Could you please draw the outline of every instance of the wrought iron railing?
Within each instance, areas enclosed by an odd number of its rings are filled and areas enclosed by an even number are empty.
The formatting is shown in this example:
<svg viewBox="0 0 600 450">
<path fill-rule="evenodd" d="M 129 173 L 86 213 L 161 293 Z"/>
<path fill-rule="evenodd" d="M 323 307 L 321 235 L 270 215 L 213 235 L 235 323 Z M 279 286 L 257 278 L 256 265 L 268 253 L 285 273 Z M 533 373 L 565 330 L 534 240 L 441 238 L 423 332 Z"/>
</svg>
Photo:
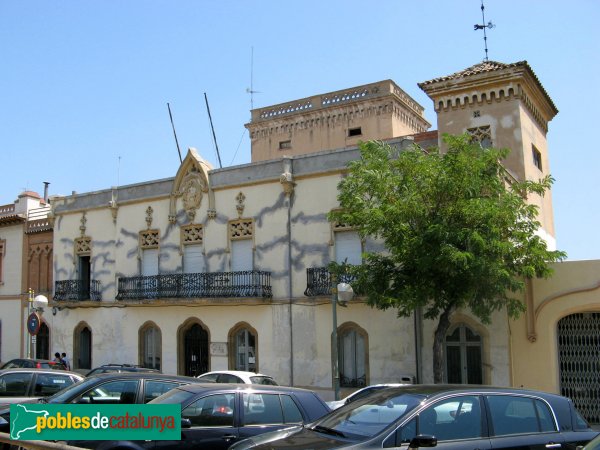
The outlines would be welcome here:
<svg viewBox="0 0 600 450">
<path fill-rule="evenodd" d="M 307 286 L 304 295 L 308 296 L 331 295 L 331 287 L 332 282 L 331 275 L 327 267 L 319 267 L 315 268 L 307 268 Z M 347 274 L 338 276 L 338 283 L 350 283 L 355 280 L 354 276 Z"/>
<path fill-rule="evenodd" d="M 126 277 L 119 278 L 117 300 L 132 300 L 166 298 L 241 297 L 255 297 L 272 298 L 272 291 L 270 277 L 270 272 L 258 271 L 238 271 L 230 272 L 197 273 Z"/>
<path fill-rule="evenodd" d="M 63 280 L 55 282 L 55 291 L 53 299 L 58 301 L 63 300 L 74 300 L 78 301 L 87 300 L 101 301 L 101 283 L 97 280 Z"/>
</svg>

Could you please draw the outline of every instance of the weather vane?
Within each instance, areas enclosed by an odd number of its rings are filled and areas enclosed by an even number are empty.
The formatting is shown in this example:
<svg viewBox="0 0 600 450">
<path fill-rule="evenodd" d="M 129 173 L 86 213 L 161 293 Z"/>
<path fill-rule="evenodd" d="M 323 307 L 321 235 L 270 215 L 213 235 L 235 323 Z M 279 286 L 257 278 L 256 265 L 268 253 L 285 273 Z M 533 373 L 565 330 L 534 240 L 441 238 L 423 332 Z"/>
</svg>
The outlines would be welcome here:
<svg viewBox="0 0 600 450">
<path fill-rule="evenodd" d="M 483 30 L 484 36 L 485 57 L 484 61 L 488 61 L 488 55 L 487 40 L 486 29 L 491 29 L 495 27 L 495 26 L 490 20 L 486 25 L 485 18 L 485 14 L 484 12 L 485 8 L 482 0 L 481 3 L 482 20 L 482 24 L 478 24 L 474 25 L 474 30 Z"/>
</svg>

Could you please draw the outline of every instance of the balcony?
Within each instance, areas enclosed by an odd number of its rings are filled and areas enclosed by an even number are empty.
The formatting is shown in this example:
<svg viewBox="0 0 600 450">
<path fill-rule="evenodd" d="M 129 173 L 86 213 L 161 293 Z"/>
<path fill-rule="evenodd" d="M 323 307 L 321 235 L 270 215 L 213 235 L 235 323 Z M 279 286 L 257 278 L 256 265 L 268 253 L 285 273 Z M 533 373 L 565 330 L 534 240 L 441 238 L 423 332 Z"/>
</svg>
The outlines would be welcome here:
<svg viewBox="0 0 600 450">
<path fill-rule="evenodd" d="M 55 282 L 55 292 L 53 298 L 55 301 L 70 300 L 79 301 L 88 300 L 101 301 L 101 286 L 100 281 L 94 280 L 63 280 Z"/>
<path fill-rule="evenodd" d="M 306 296 L 312 297 L 316 296 L 331 295 L 331 274 L 327 267 L 321 267 L 317 268 L 307 268 L 307 287 L 303 294 Z M 340 275 L 338 279 L 338 283 L 351 283 L 356 278 L 351 275 Z"/>
<path fill-rule="evenodd" d="M 117 300 L 132 300 L 170 298 L 194 298 L 255 297 L 272 298 L 272 292 L 270 279 L 271 273 L 260 271 L 240 271 L 232 272 L 197 273 L 126 277 L 119 278 Z"/>
</svg>

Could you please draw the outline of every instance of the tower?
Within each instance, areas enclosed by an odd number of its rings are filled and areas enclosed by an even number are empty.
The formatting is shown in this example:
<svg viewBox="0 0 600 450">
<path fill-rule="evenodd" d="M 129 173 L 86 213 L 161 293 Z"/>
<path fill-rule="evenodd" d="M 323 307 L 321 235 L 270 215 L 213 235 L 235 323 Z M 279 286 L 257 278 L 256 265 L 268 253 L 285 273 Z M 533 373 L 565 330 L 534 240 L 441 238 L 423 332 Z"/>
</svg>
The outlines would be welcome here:
<svg viewBox="0 0 600 450">
<path fill-rule="evenodd" d="M 526 61 L 508 64 L 491 61 L 485 61 L 457 73 L 423 82 L 418 85 L 433 101 L 437 117 L 439 135 L 468 133 L 485 147 L 508 148 L 512 151 L 505 161 L 505 166 L 517 180 L 539 180 L 550 173 L 547 139 L 548 123 L 559 111 Z M 540 234 L 546 241 L 550 249 L 556 249 L 551 193 L 549 190 L 544 197 L 532 196 L 528 200 L 539 207 Z"/>
</svg>

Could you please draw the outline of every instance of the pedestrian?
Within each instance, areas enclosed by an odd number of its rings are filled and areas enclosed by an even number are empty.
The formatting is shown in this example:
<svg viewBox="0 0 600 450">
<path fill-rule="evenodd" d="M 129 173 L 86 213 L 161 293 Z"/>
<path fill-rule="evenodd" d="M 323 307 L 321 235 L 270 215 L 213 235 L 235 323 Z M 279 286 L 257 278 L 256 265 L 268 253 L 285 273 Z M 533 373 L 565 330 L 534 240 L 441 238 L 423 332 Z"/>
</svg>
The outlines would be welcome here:
<svg viewBox="0 0 600 450">
<path fill-rule="evenodd" d="M 59 352 L 56 352 L 54 355 L 55 357 L 53 361 L 59 363 L 61 363 L 61 356 Z"/>
<path fill-rule="evenodd" d="M 62 361 L 65 366 L 66 370 L 71 370 L 69 358 L 68 360 L 66 353 L 64 351 L 62 354 Z"/>
</svg>

